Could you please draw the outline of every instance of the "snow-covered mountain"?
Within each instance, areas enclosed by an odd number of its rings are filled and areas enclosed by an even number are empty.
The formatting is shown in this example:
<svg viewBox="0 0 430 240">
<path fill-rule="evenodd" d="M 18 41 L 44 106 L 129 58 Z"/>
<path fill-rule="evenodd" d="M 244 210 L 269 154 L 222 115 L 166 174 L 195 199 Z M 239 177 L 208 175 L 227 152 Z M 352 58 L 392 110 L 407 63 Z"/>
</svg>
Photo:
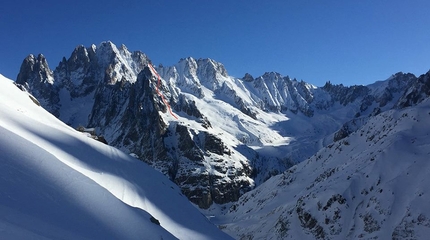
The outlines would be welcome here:
<svg viewBox="0 0 430 240">
<path fill-rule="evenodd" d="M 366 122 L 365 116 L 371 116 L 396 107 L 406 88 L 416 83 L 418 78 L 411 74 L 398 73 L 386 80 L 367 86 L 353 86 L 333 85 L 328 82 L 324 87 L 318 87 L 271 71 L 255 78 L 248 74 L 241 79 L 230 76 L 222 64 L 210 59 L 183 58 L 174 66 L 159 66 L 151 70 L 149 58 L 140 51 L 131 52 L 123 45 L 119 48 L 110 42 L 104 42 L 97 46 L 78 46 L 68 59 L 64 58 L 52 72 L 43 55 L 27 57 L 24 61 L 16 82 L 33 94 L 40 102 L 42 106 L 66 123 L 74 127 L 82 126 L 96 129 L 99 135 L 103 135 L 109 144 L 138 157 L 163 173 L 176 183 L 190 200 L 202 208 L 207 208 L 214 203 L 221 204 L 235 201 L 243 194 L 269 178 L 308 158 L 325 146 L 346 136 Z"/>
<path fill-rule="evenodd" d="M 430 72 L 417 77 L 412 74 L 396 73 L 386 80 L 366 86 L 352 86 L 334 85 L 328 82 L 321 88 L 274 72 L 269 72 L 255 78 L 247 73 L 243 78 L 230 77 L 223 65 L 211 59 L 182 58 L 176 65 L 153 67 L 150 59 L 140 51 L 131 52 L 123 45 L 119 48 L 110 42 L 104 42 L 97 46 L 79 46 L 52 71 L 43 55 L 29 56 L 24 60 L 13 91 L 18 91 L 34 109 L 38 103 L 71 127 L 94 128 L 99 138 L 147 163 L 167 176 L 178 185 L 178 189 L 142 164 L 138 164 L 120 152 L 75 132 L 50 116 L 47 125 L 63 132 L 73 132 L 73 137 L 52 135 L 53 130 L 17 117 L 28 110 L 13 112 L 15 105 L 2 104 L 12 109 L 8 114 L 17 118 L 12 121 L 2 118 L 3 128 L 10 127 L 12 133 L 2 140 L 2 151 L 9 150 L 8 156 L 18 156 L 29 161 L 29 153 L 10 150 L 15 141 L 29 147 L 28 140 L 55 157 L 66 156 L 62 162 L 96 183 L 128 205 L 144 211 L 142 224 L 146 224 L 148 218 L 157 219 L 165 230 L 149 230 L 154 236 L 188 238 L 225 237 L 204 219 L 202 225 L 178 227 L 184 213 L 192 210 L 185 207 L 180 214 L 163 200 L 151 201 L 148 208 L 149 189 L 166 189 L 167 198 L 183 194 L 224 231 L 237 239 L 347 239 L 368 238 L 421 239 L 430 232 L 430 210 L 427 206 L 428 181 L 430 146 L 428 122 L 430 118 Z M 4 218 L 3 223 L 9 226 L 12 234 L 18 234 L 17 228 L 24 225 L 30 237 L 38 233 L 30 225 Z M 83 155 L 101 155 L 107 158 L 122 159 L 106 166 Z M 22 176 L 15 170 L 29 165 L 21 165 L 4 169 L 4 176 Z M 12 198 L 22 197 L 10 187 L 6 190 Z M 27 117 L 42 121 L 37 113 L 29 112 Z M 117 233 L 110 225 L 103 221 L 103 229 Z M 70 150 L 70 145 L 82 148 L 81 152 L 76 153 Z M 60 184 L 56 191 L 63 192 L 68 185 Z M 54 228 L 65 233 L 63 222 Z M 139 183 L 151 180 L 151 185 L 144 188 Z M 50 195 L 42 195 L 43 200 L 52 202 Z M 73 209 L 68 204 L 59 212 Z M 161 213 L 174 212 L 168 219 Z M 37 215 L 34 211 L 26 209 L 28 215 Z M 31 195 L 35 192 L 30 189 L 23 187 Z M 58 219 L 58 215 L 52 214 L 50 219 Z M 112 175 L 119 181 L 112 184 Z M 88 231 L 89 238 L 96 233 Z M 84 164 L 76 159 L 89 161 Z M 49 223 L 45 228 L 54 229 Z M 30 181 L 39 184 L 34 177 Z M 11 177 L 5 181 L 16 181 Z M 19 129 L 24 135 L 15 132 Z M 9 157 L 6 165 L 12 162 Z"/>
<path fill-rule="evenodd" d="M 396 105 L 396 109 L 386 111 L 366 119 L 357 129 L 338 141 L 330 144 L 305 161 L 270 179 L 254 190 L 243 195 L 236 203 L 221 206 L 212 206 L 206 213 L 213 216 L 212 220 L 228 233 L 237 239 L 426 239 L 430 231 L 429 183 L 430 179 L 430 100 L 429 96 L 430 72 L 419 77 L 418 81 L 407 89 Z"/>
<path fill-rule="evenodd" d="M 229 237 L 206 219 L 182 194 L 179 188 L 166 177 L 144 163 L 112 147 L 90 138 L 87 134 L 74 130 L 40 107 L 40 102 L 16 83 L 0 75 L 0 232 L 1 239 L 229 239 Z M 49 103 L 49 98 L 39 98 Z"/>
</svg>

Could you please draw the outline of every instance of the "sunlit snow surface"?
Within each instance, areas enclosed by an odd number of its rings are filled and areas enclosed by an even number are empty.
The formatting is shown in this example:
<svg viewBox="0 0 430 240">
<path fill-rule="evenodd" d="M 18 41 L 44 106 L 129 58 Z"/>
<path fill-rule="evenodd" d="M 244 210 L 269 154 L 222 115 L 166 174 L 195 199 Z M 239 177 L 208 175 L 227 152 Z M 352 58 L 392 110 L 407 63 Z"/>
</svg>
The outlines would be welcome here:
<svg viewBox="0 0 430 240">
<path fill-rule="evenodd" d="M 144 164 L 116 149 L 98 142 L 70 128 L 38 106 L 30 99 L 27 93 L 21 91 L 9 80 L 0 75 L 0 237 L 7 239 L 180 239 L 228 239 L 229 237 L 214 226 L 190 204 L 177 187 L 164 176 Z M 159 221 L 160 225 L 151 222 L 151 216 Z"/>
<path fill-rule="evenodd" d="M 370 119 L 365 125 L 345 139 L 333 143 L 322 149 L 309 159 L 291 168 L 284 173 L 273 177 L 254 190 L 243 195 L 238 202 L 222 206 L 213 205 L 206 213 L 212 220 L 237 239 L 313 239 L 317 238 L 334 239 L 427 239 L 430 233 L 430 160 L 430 98 L 415 106 L 399 110 L 386 111 Z"/>
</svg>

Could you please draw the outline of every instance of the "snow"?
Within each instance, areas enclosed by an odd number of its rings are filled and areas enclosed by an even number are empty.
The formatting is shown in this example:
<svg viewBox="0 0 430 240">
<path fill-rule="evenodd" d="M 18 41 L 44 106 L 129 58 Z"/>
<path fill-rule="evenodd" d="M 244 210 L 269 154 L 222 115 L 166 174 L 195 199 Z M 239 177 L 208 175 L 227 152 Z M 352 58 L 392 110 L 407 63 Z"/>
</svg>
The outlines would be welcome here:
<svg viewBox="0 0 430 240">
<path fill-rule="evenodd" d="M 429 123 L 430 119 L 430 98 L 415 107 L 384 112 L 370 119 L 365 125 L 345 139 L 331 144 L 307 160 L 291 168 L 284 173 L 273 177 L 255 189 L 243 195 L 237 203 L 215 206 L 205 212 L 213 222 L 220 225 L 228 233 L 238 239 L 250 237 L 256 239 L 316 239 L 318 232 L 324 232 L 326 239 L 389 238 L 395 237 L 402 238 L 419 239 L 430 234 L 430 209 L 428 202 L 430 164 L 428 160 L 430 155 Z M 300 213 L 306 212 L 315 220 L 315 224 L 308 224 Z"/>
<path fill-rule="evenodd" d="M 84 125 L 84 123 L 88 122 L 88 116 L 90 116 L 92 109 L 92 102 L 94 98 L 94 93 L 90 93 L 90 94 L 84 97 L 78 98 L 71 98 L 70 93 L 65 88 L 61 88 L 59 93 L 60 101 L 62 104 L 60 116 L 62 119 L 66 119 L 69 121 L 65 122 L 70 125 L 75 127 Z"/>
<path fill-rule="evenodd" d="M 300 164 L 303 168 L 300 174 L 302 185 L 289 186 L 296 195 L 305 188 L 325 187 L 326 195 L 321 196 L 320 201 L 328 203 L 334 193 L 338 193 L 350 200 L 369 183 L 363 176 L 356 175 L 350 176 L 356 166 L 365 171 L 373 171 L 368 165 L 362 166 L 365 158 L 374 158 L 379 153 L 390 155 L 381 149 L 368 151 L 375 147 L 356 139 L 360 143 L 353 146 L 355 150 L 345 156 L 339 149 L 349 149 L 351 144 L 343 146 L 333 142 L 336 131 L 344 124 L 356 130 L 367 124 L 373 124 L 378 126 L 367 130 L 366 134 L 387 127 L 369 120 L 375 109 L 386 111 L 392 108 L 413 76 L 398 74 L 386 80 L 362 88 L 355 86 L 349 88 L 328 85 L 322 89 L 273 72 L 260 76 L 251 82 L 228 76 L 222 64 L 209 59 L 198 59 L 188 58 L 171 67 L 158 67 L 156 71 L 162 76 L 161 89 L 166 98 L 175 101 L 179 99 L 194 105 L 203 117 L 190 116 L 185 112 L 175 112 L 179 119 L 168 113 L 159 113 L 172 134 L 180 126 L 187 127 L 187 133 L 198 146 L 203 149 L 206 133 L 220 139 L 229 154 L 213 154 L 206 151 L 201 165 L 188 164 L 186 159 L 177 148 L 179 139 L 175 136 L 168 136 L 163 140 L 170 154 L 185 160 L 181 170 L 190 170 L 190 174 L 205 174 L 218 177 L 226 186 L 237 181 L 248 182 L 250 187 L 257 186 L 271 176 L 285 170 L 294 164 L 310 158 L 306 163 Z M 81 159 L 85 159 L 86 149 L 80 154 L 70 154 L 73 150 L 65 151 L 68 145 L 48 128 L 32 129 L 33 142 L 61 142 L 61 151 L 50 145 L 41 146 L 59 159 L 69 159 L 67 165 L 108 189 L 111 194 L 129 205 L 142 209 L 159 218 L 163 218 L 162 226 L 168 230 L 178 228 L 177 222 L 166 219 L 166 215 L 154 202 L 142 197 L 142 189 L 135 178 L 131 180 L 118 173 L 123 164 L 106 169 L 89 169 L 81 164 Z M 101 83 L 108 79 L 108 84 L 113 84 L 120 80 L 135 83 L 137 75 L 149 61 L 144 54 L 130 53 L 124 45 L 118 48 L 112 42 L 103 42 L 95 53 L 99 59 L 94 80 L 100 77 Z M 94 102 L 94 93 L 68 101 L 69 95 L 63 89 L 60 93 L 61 106 L 60 117 L 69 124 L 87 123 L 88 114 L 94 110 L 91 106 Z M 269 185 L 264 185 L 267 189 L 256 204 L 268 214 L 276 212 L 279 226 L 293 228 L 297 237 L 310 236 L 301 229 L 302 223 L 297 221 L 283 222 L 288 217 L 281 212 L 289 210 L 298 203 L 298 198 L 286 198 L 291 207 L 276 201 L 269 207 L 262 204 L 276 198 L 278 190 Z M 333 189 L 323 184 L 319 176 L 336 175 L 341 167 L 346 169 L 352 182 L 344 182 Z M 104 126 L 104 116 L 99 116 L 102 121 L 91 125 L 101 129 L 103 135 L 115 139 L 122 131 L 120 121 Z M 254 231 L 253 227 L 241 227 L 239 220 L 252 220 L 252 224 L 260 222 L 259 216 L 250 216 L 243 210 L 245 217 L 235 216 L 226 231 Z M 154 161 L 154 168 L 166 172 L 162 162 L 157 159 L 148 159 Z M 122 143 L 115 145 L 133 156 L 136 149 L 128 149 Z M 119 103 L 120 108 L 115 115 L 120 118 L 126 110 L 126 104 Z M 84 71 L 72 71 L 72 78 L 84 78 Z M 248 173 L 234 177 L 236 173 L 248 168 L 258 175 Z M 308 198 L 306 204 L 315 206 L 319 201 Z M 343 218 L 354 218 L 354 212 L 345 212 Z M 320 210 L 310 207 L 305 210 L 313 214 Z M 155 89 L 157 78 L 152 77 L 151 87 Z M 361 223 L 349 222 L 349 226 L 365 226 Z M 257 227 L 267 232 L 273 231 L 262 225 Z M 331 152 L 313 156 L 318 150 Z M 339 228 L 339 223 L 332 224 L 335 233 Z M 110 153 L 95 159 L 111 158 Z M 128 99 L 125 94 L 120 97 L 125 103 Z M 390 205 L 394 200 L 389 198 L 385 204 Z M 336 210 L 330 209 L 327 214 L 335 214 Z M 92 146 L 92 142 L 85 138 L 84 142 Z M 398 149 L 406 144 L 400 141 Z M 220 219 L 216 213 L 212 219 Z M 93 165 L 104 165 L 96 161 Z M 343 155 L 341 160 L 334 156 Z M 73 136 L 68 142 L 75 142 Z M 65 128 L 61 124 L 60 133 Z M 325 161 L 315 160 L 324 157 Z M 375 221 L 379 221 L 378 217 L 373 216 Z M 87 158 L 85 162 L 95 161 Z M 86 135 L 81 134 L 79 140 Z M 331 163 L 328 159 L 335 158 Z M 36 113 L 32 118 L 38 118 Z M 347 122 L 352 119 L 357 122 Z M 400 154 L 391 157 L 404 156 Z M 26 139 L 30 137 L 24 133 Z"/>
<path fill-rule="evenodd" d="M 72 129 L 32 102 L 27 93 L 20 91 L 12 81 L 0 76 L 0 155 L 0 230 L 2 237 L 9 239 L 158 239 L 228 239 L 229 237 L 214 226 L 192 206 L 175 185 L 165 177 L 142 162 L 116 149 L 96 141 Z M 159 221 L 160 225 L 151 222 L 151 216 Z"/>
</svg>

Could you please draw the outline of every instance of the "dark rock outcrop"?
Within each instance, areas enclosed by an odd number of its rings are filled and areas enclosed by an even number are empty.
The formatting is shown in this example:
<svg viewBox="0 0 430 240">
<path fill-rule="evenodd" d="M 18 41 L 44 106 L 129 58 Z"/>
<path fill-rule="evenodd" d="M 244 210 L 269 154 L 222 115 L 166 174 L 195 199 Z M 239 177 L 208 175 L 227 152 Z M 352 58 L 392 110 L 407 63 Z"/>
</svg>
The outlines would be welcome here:
<svg viewBox="0 0 430 240">
<path fill-rule="evenodd" d="M 40 103 L 43 107 L 54 115 L 58 117 L 59 115 L 60 102 L 58 89 L 54 85 L 54 80 L 53 73 L 50 69 L 47 61 L 45 57 L 41 54 L 36 57 L 31 54 L 25 58 L 21 66 L 20 71 L 15 82 L 25 87 Z"/>
<path fill-rule="evenodd" d="M 405 90 L 403 95 L 398 101 L 396 104 L 396 108 L 403 108 L 411 106 L 421 102 L 430 96 L 430 71 L 425 74 L 422 75 L 415 81 Z"/>
</svg>

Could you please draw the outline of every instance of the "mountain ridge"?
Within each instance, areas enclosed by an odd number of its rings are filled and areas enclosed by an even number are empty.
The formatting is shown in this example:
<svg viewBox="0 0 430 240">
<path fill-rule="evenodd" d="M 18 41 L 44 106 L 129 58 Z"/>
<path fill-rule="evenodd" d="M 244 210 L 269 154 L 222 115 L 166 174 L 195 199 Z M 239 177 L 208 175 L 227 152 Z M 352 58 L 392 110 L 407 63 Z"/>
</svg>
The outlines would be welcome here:
<svg viewBox="0 0 430 240">
<path fill-rule="evenodd" d="M 426 197 L 429 167 L 428 162 L 430 142 L 428 136 L 429 128 L 427 124 L 430 114 L 430 102 L 428 97 L 413 107 L 389 110 L 371 118 L 363 125 L 343 139 L 323 148 L 307 160 L 298 164 L 281 174 L 271 178 L 259 187 L 245 194 L 235 203 L 223 206 L 219 209 L 215 206 L 208 211 L 207 215 L 217 216 L 212 220 L 228 233 L 237 239 L 250 238 L 279 239 L 346 239 L 367 238 L 418 239 L 425 238 L 430 231 L 429 216 L 430 210 L 427 206 L 428 197 Z"/>
<path fill-rule="evenodd" d="M 169 67 L 159 66 L 155 68 L 161 77 L 160 90 L 179 117 L 177 121 L 167 114 L 167 109 L 155 91 L 157 79 L 147 66 L 152 62 L 140 51 L 130 52 L 123 44 L 119 49 L 112 42 L 102 42 L 99 47 L 77 47 L 68 60 L 64 58 L 54 71 L 50 71 L 45 59 L 24 62 L 16 82 L 23 85 L 38 99 L 42 99 L 41 104 L 52 113 L 71 126 L 95 127 L 111 144 L 126 152 L 134 154 L 168 176 L 179 185 L 187 197 L 201 208 L 208 208 L 212 203 L 222 204 L 236 200 L 243 194 L 273 175 L 284 171 L 293 165 L 306 159 L 323 147 L 333 143 L 335 132 L 348 122 L 361 116 L 375 115 L 393 108 L 402 96 L 404 89 L 418 79 L 412 74 L 397 73 L 383 83 L 366 86 L 349 86 L 327 84 L 319 88 L 302 81 L 298 81 L 274 72 L 269 72 L 255 78 L 247 74 L 242 79 L 230 77 L 222 64 L 210 59 L 183 58 L 176 65 Z M 349 131 L 344 131 L 343 135 L 348 135 Z M 50 81 L 53 72 L 54 81 Z"/>
</svg>

